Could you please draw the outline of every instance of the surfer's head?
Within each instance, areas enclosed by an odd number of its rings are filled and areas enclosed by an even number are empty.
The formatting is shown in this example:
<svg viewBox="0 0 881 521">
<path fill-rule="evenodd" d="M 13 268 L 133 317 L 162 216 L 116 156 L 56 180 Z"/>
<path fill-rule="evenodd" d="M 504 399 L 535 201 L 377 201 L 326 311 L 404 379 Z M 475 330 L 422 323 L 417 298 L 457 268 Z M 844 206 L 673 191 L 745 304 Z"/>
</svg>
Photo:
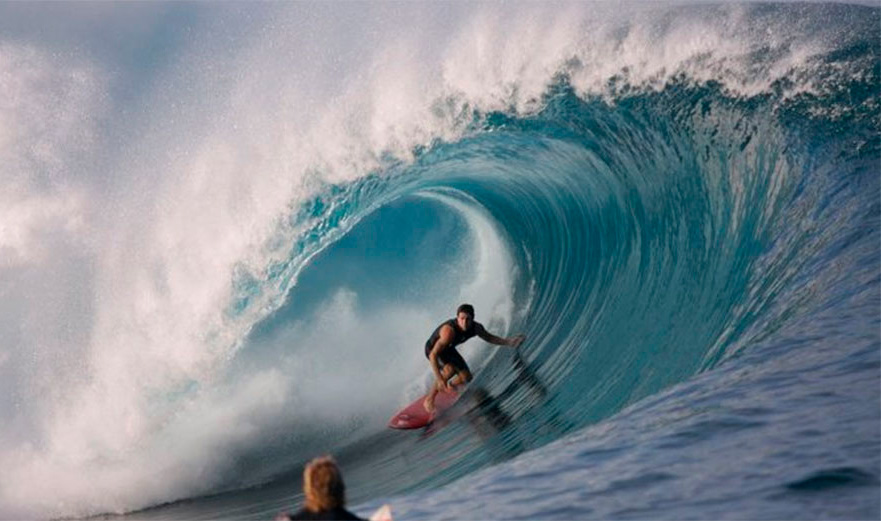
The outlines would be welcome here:
<svg viewBox="0 0 881 521">
<path fill-rule="evenodd" d="M 323 456 L 314 459 L 305 466 L 303 477 L 303 487 L 305 498 L 305 508 L 312 512 L 321 512 L 337 508 L 345 508 L 345 487 L 340 470 L 334 459 L 329 456 Z"/>
<path fill-rule="evenodd" d="M 473 323 L 475 311 L 473 305 L 467 304 L 461 304 L 457 310 L 457 316 L 456 318 L 458 327 L 465 332 L 470 329 Z"/>
</svg>

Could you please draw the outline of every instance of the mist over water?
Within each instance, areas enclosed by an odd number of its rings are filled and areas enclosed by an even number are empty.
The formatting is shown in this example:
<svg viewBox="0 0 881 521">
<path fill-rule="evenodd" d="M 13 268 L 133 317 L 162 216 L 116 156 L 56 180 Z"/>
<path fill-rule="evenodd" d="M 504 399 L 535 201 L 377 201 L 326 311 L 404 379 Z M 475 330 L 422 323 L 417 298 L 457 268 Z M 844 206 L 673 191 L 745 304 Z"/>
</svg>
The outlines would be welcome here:
<svg viewBox="0 0 881 521">
<path fill-rule="evenodd" d="M 368 502 L 396 495 L 403 514 L 432 517 L 413 505 L 435 485 L 447 484 L 524 453 L 564 454 L 553 441 L 576 438 L 647 398 L 662 411 L 672 408 L 684 384 L 709 392 L 744 364 L 761 374 L 783 350 L 802 367 L 788 389 L 814 389 L 822 372 L 808 360 L 845 361 L 861 406 L 851 447 L 840 459 L 877 482 L 877 468 L 853 464 L 855 454 L 878 463 L 878 226 L 878 10 L 872 7 L 821 5 L 702 5 L 515 4 L 503 10 L 483 5 L 294 5 L 7 5 L 0 8 L 0 157 L 0 467 L 0 518 L 53 517 L 125 512 L 221 492 L 265 518 L 295 491 L 300 464 L 319 452 L 336 452 L 347 466 L 352 501 Z M 462 348 L 480 387 L 495 397 L 514 429 L 481 438 L 462 421 L 419 444 L 414 437 L 385 438 L 388 415 L 423 392 L 430 379 L 421 346 L 434 327 L 465 300 L 476 305 L 479 320 L 501 336 L 526 331 L 525 372 L 512 371 L 510 353 L 473 343 Z M 824 441 L 839 432 L 809 413 L 815 407 L 832 420 L 841 409 L 804 400 L 793 405 Z M 291 489 L 256 500 L 234 491 L 268 482 Z M 877 494 L 856 500 L 857 512 L 878 512 Z M 208 505 L 187 515 L 224 516 Z M 600 517 L 626 515 L 597 507 Z M 528 514 L 553 517 L 551 508 Z M 64 14 L 70 26 L 52 26 Z"/>
</svg>

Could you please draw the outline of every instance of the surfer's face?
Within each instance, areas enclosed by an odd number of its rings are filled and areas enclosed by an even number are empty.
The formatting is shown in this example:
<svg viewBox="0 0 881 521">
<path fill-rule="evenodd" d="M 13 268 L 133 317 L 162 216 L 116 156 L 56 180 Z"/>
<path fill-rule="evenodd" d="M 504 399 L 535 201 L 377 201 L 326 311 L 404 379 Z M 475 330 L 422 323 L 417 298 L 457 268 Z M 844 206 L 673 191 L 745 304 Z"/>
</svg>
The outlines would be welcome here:
<svg viewBox="0 0 881 521">
<path fill-rule="evenodd" d="M 459 312 L 457 315 L 457 324 L 460 329 L 464 331 L 468 330 L 471 327 L 473 320 L 472 316 L 467 313 L 463 312 Z"/>
</svg>

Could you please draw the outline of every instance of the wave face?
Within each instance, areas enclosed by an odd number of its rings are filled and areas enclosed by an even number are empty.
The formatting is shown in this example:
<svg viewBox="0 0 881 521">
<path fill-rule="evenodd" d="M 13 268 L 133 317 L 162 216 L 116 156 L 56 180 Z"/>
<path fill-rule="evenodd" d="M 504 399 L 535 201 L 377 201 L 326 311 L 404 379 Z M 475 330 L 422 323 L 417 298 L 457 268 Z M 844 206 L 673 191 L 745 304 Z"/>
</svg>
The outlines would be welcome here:
<svg viewBox="0 0 881 521">
<path fill-rule="evenodd" d="M 346 470 L 350 502 L 369 505 L 390 497 L 407 519 L 435 518 L 439 508 L 465 518 L 489 504 L 533 503 L 504 517 L 629 516 L 595 497 L 582 498 L 555 477 L 582 467 L 636 475 L 605 495 L 636 494 L 659 482 L 679 479 L 667 459 L 712 434 L 758 427 L 751 451 L 772 445 L 773 433 L 823 444 L 836 437 L 843 410 L 814 401 L 776 402 L 771 383 L 750 382 L 745 373 L 779 375 L 781 390 L 822 391 L 818 360 L 847 363 L 859 405 L 853 442 L 833 469 L 809 467 L 805 475 L 860 475 L 864 492 L 844 514 L 878 514 L 877 486 L 879 397 L 879 88 L 878 9 L 852 6 L 735 6 L 623 8 L 574 6 L 553 10 L 534 6 L 504 17 L 485 12 L 452 13 L 460 31 L 434 45 L 381 40 L 364 84 L 353 82 L 321 109 L 309 131 L 285 133 L 305 116 L 284 109 L 268 125 L 263 110 L 277 100 L 252 103 L 256 82 L 233 83 L 223 102 L 195 108 L 181 129 L 140 144 L 179 138 L 222 106 L 228 119 L 266 136 L 266 144 L 224 129 L 172 148 L 169 172 L 156 191 L 131 183 L 155 209 L 106 235 L 146 253 L 145 259 L 111 248 L 96 248 L 90 332 L 80 342 L 87 361 L 53 369 L 72 391 L 37 397 L 31 384 L 8 400 L 33 399 L 31 411 L 8 414 L 14 425 L 1 439 L 0 463 L 19 470 L 16 483 L 0 477 L 0 512 L 5 516 L 48 516 L 127 512 L 185 498 L 211 496 L 138 513 L 144 517 L 268 517 L 287 506 L 304 461 L 321 452 L 334 452 Z M 389 432 L 383 424 L 396 409 L 423 393 L 431 378 L 421 348 L 434 327 L 464 301 L 475 304 L 478 319 L 497 335 L 528 334 L 520 355 L 473 341 L 460 348 L 477 375 L 462 405 L 441 430 L 428 434 Z M 663 445 L 668 426 L 704 410 L 742 411 L 712 393 L 720 390 L 761 393 L 762 420 L 707 421 L 684 445 Z M 263 80 L 269 77 L 300 93 L 264 56 L 291 37 L 282 29 L 237 55 Z M 656 447 L 639 464 L 605 459 L 619 450 L 603 428 L 627 432 L 640 425 L 640 445 Z M 802 517 L 811 512 L 800 497 L 776 499 L 774 517 Z M 509 479 L 524 461 L 555 461 L 557 470 Z M 690 490 L 649 512 L 706 513 L 706 506 L 682 510 Z M 33 368 L 13 353 L 0 366 L 19 381 Z M 568 497 L 562 511 L 528 495 L 535 489 Z M 783 420 L 784 410 L 802 417 L 816 434 L 803 434 Z M 58 496 L 47 500 L 34 485 L 50 475 Z M 729 447 L 704 459 L 711 467 L 739 453 Z M 799 368 L 796 379 L 777 365 L 782 356 Z M 285 28 L 303 14 L 301 5 L 280 22 Z M 744 494 L 719 507 L 733 512 Z M 795 475 L 789 494 L 805 489 Z M 774 468 L 791 470 L 797 455 Z M 120 284 L 128 284 L 134 295 L 119 295 Z M 194 57 L 214 56 L 211 44 Z M 572 458 L 567 446 L 591 455 Z"/>
</svg>

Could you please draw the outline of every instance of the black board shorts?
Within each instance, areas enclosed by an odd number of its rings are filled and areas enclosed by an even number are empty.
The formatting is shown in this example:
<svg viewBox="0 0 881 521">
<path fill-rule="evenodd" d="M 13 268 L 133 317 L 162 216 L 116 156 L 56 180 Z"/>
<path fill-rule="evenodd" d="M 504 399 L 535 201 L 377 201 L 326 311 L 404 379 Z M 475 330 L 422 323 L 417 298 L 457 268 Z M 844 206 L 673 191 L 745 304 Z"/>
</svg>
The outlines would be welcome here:
<svg viewBox="0 0 881 521">
<path fill-rule="evenodd" d="M 454 346 L 450 346 L 438 353 L 438 358 L 444 365 L 448 364 L 452 366 L 458 371 L 470 371 L 464 359 Z M 425 349 L 425 355 L 428 359 L 432 348 L 430 344 L 426 344 Z"/>
</svg>

